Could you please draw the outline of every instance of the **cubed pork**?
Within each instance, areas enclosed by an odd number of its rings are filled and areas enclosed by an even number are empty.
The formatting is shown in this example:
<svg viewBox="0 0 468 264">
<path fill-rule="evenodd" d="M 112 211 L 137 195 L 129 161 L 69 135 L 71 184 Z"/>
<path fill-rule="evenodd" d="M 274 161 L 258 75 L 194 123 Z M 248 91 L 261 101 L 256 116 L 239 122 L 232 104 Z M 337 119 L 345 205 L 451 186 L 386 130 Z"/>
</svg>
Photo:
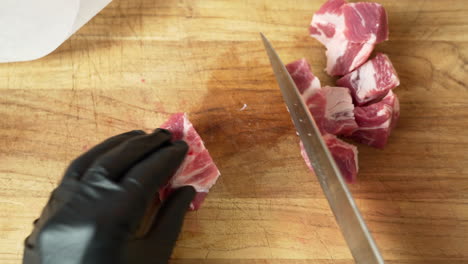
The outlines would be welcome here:
<svg viewBox="0 0 468 264">
<path fill-rule="evenodd" d="M 172 132 L 173 140 L 183 140 L 188 144 L 189 148 L 187 155 L 185 159 L 167 185 L 159 191 L 161 201 L 166 199 L 169 194 L 175 189 L 180 187 L 189 185 L 194 187 L 197 193 L 190 206 L 190 210 L 197 210 L 201 205 L 209 191 L 219 177 L 220 173 L 213 161 L 208 151 L 205 147 L 201 138 L 188 119 L 186 114 L 182 113 L 178 113 L 171 116 L 161 127 L 167 129 Z"/>
<path fill-rule="evenodd" d="M 290 74 L 298 89 L 301 94 L 304 101 L 311 113 L 318 127 L 322 133 L 327 133 L 323 129 L 323 120 L 325 116 L 325 112 L 326 102 L 325 95 L 321 89 L 320 80 L 312 73 L 309 65 L 305 58 L 301 59 L 293 62 L 286 65 L 286 68 Z"/>
<path fill-rule="evenodd" d="M 389 91 L 399 85 L 400 82 L 397 74 L 388 56 L 381 53 L 378 53 L 375 57 L 351 72 L 342 77 L 336 82 L 338 86 L 346 87 L 350 89 L 354 102 L 358 105 L 363 105 L 378 101 L 384 97 Z"/>
<path fill-rule="evenodd" d="M 388 39 L 388 25 L 386 11 L 380 4 L 374 3 L 348 3 L 343 0 L 328 0 L 314 15 L 309 29 L 310 35 L 326 46 L 327 65 L 326 72 L 332 76 L 345 75 L 361 65 L 368 59 L 375 45 Z"/>
<path fill-rule="evenodd" d="M 358 127 L 354 117 L 354 107 L 350 93 L 349 89 L 342 87 L 332 87 L 326 86 L 322 88 L 326 101 L 325 112 L 322 125 L 324 130 L 331 134 L 336 135 L 351 135 L 357 127 Z"/>
<path fill-rule="evenodd" d="M 356 178 L 358 168 L 357 161 L 357 148 L 337 138 L 329 133 L 349 135 L 358 127 L 354 119 L 354 107 L 349 89 L 341 87 L 325 87 L 321 88 L 319 79 L 312 74 L 310 67 L 304 58 L 286 65 L 286 67 L 302 96 L 322 134 L 323 138 L 334 158 L 336 163 L 347 182 L 353 182 Z M 310 163 L 302 143 L 300 142 L 302 155 L 310 169 L 313 170 Z"/>
<path fill-rule="evenodd" d="M 378 148 L 382 148 L 386 145 L 392 129 L 396 126 L 400 111 L 399 101 L 396 95 L 390 90 L 386 96 L 379 102 L 361 107 L 357 107 L 354 109 L 355 119 L 359 127 L 351 136 L 353 139 L 361 143 Z"/>
<path fill-rule="evenodd" d="M 286 67 L 300 93 L 303 94 L 309 90 L 315 90 L 321 88 L 320 80 L 311 72 L 310 66 L 305 58 L 303 58 L 286 65 Z"/>
<path fill-rule="evenodd" d="M 350 135 L 357 127 L 354 117 L 354 107 L 349 89 L 341 87 L 327 87 L 320 88 L 320 80 L 312 74 L 309 64 L 304 58 L 286 65 L 286 67 L 296 85 L 322 134 L 328 133 L 336 135 Z"/>
<path fill-rule="evenodd" d="M 323 138 L 341 173 L 344 178 L 348 183 L 352 183 L 356 181 L 358 170 L 358 151 L 356 146 L 347 143 L 339 139 L 335 136 L 330 134 L 324 134 Z M 300 142 L 301 154 L 310 170 L 314 171 L 312 167 L 302 142 Z"/>
</svg>

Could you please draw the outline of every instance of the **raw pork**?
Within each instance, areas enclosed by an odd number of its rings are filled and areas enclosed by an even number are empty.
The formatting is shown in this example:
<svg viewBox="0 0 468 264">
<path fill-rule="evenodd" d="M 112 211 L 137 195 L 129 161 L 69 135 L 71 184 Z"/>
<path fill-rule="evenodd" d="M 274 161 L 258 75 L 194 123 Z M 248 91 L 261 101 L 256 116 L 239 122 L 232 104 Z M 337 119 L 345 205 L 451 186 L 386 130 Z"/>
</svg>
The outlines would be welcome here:
<svg viewBox="0 0 468 264">
<path fill-rule="evenodd" d="M 297 87 L 300 93 L 303 94 L 309 90 L 315 90 L 321 88 L 320 80 L 312 73 L 309 65 L 305 58 L 303 58 L 286 65 L 286 68 L 291 76 Z"/>
<path fill-rule="evenodd" d="M 350 135 L 357 127 L 354 117 L 354 107 L 349 89 L 340 87 L 327 87 L 320 88 L 320 81 L 312 73 L 309 65 L 304 58 L 286 65 L 286 67 L 296 85 L 322 134 L 330 133 L 336 135 Z"/>
<path fill-rule="evenodd" d="M 183 140 L 189 145 L 189 149 L 185 159 L 179 168 L 166 186 L 159 191 L 160 199 L 163 200 L 171 193 L 171 191 L 180 187 L 190 185 L 194 187 L 197 193 L 190 206 L 191 210 L 197 210 L 205 198 L 210 188 L 214 185 L 220 174 L 209 153 L 205 147 L 202 140 L 184 113 L 178 113 L 171 116 L 161 127 L 167 129 L 172 132 L 173 140 Z"/>
<path fill-rule="evenodd" d="M 352 72 L 347 74 L 337 81 L 337 85 L 349 88 L 353 97 L 354 101 L 357 105 L 362 105 L 380 100 L 392 89 L 399 85 L 400 82 L 397 74 L 389 58 L 385 55 L 379 52 L 375 57 L 356 69 Z"/>
<path fill-rule="evenodd" d="M 321 89 L 320 80 L 312 73 L 309 65 L 305 58 L 301 59 L 293 62 L 286 65 L 286 67 L 297 87 L 302 96 L 305 103 L 309 109 L 318 127 L 322 133 L 327 133 L 323 128 L 323 120 L 325 116 L 325 112 L 326 102 L 325 95 Z"/>
<path fill-rule="evenodd" d="M 358 156 L 357 158 L 358 151 L 356 146 L 347 143 L 339 139 L 335 135 L 325 134 L 323 138 L 329 150 L 342 174 L 344 178 L 348 183 L 352 183 L 356 181 L 358 170 Z M 308 167 L 313 171 L 313 169 L 302 142 L 300 143 L 301 149 L 301 154 L 305 161 Z"/>
<path fill-rule="evenodd" d="M 310 35 L 327 47 L 327 73 L 334 76 L 347 74 L 365 62 L 370 55 L 375 45 L 388 39 L 388 27 L 387 16 L 385 10 L 380 4 L 374 3 L 348 3 L 344 0 L 328 0 L 314 15 L 309 29 Z"/>
<path fill-rule="evenodd" d="M 357 147 L 340 140 L 329 133 L 349 135 L 358 127 L 354 119 L 354 108 L 349 89 L 341 87 L 325 87 L 321 88 L 319 79 L 312 74 L 310 67 L 304 58 L 286 65 L 286 67 L 302 96 L 323 136 L 323 138 L 342 174 L 348 183 L 355 181 L 358 169 L 357 160 Z M 301 153 L 308 167 L 313 170 L 301 140 Z"/>
<path fill-rule="evenodd" d="M 326 101 L 324 121 L 323 122 L 323 129 L 329 133 L 335 135 L 348 135 L 352 134 L 357 127 L 358 127 L 354 117 L 354 107 L 350 93 L 349 89 L 342 87 L 332 87 L 326 86 L 322 88 Z"/>
<path fill-rule="evenodd" d="M 400 112 L 399 101 L 396 95 L 390 90 L 386 96 L 379 102 L 363 107 L 356 107 L 354 110 L 356 122 L 359 126 L 357 130 L 350 136 L 357 141 L 377 148 L 383 148 L 386 144 L 391 131 L 396 125 Z"/>
</svg>

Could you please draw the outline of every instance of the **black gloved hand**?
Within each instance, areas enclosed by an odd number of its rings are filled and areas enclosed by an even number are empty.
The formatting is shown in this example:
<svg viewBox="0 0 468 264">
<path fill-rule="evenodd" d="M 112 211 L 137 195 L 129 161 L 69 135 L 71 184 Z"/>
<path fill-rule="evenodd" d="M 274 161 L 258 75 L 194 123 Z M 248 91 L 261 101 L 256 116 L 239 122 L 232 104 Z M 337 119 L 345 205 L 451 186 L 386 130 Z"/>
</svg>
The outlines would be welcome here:
<svg viewBox="0 0 468 264">
<path fill-rule="evenodd" d="M 153 134 L 146 134 L 142 131 L 133 131 L 110 138 L 90 150 L 71 163 L 58 187 L 54 190 L 39 219 L 35 221 L 34 232 L 25 240 L 24 264 L 38 263 L 47 264 L 67 264 L 84 263 L 88 264 L 151 263 L 163 264 L 167 263 L 180 230 L 186 212 L 195 194 L 195 190 L 189 186 L 178 189 L 161 205 L 154 220 L 153 227 L 145 238 L 135 239 L 134 235 L 142 220 L 146 210 L 154 202 L 157 190 L 168 181 L 183 160 L 188 148 L 184 141 L 171 143 L 171 133 L 165 130 L 158 129 Z"/>
</svg>

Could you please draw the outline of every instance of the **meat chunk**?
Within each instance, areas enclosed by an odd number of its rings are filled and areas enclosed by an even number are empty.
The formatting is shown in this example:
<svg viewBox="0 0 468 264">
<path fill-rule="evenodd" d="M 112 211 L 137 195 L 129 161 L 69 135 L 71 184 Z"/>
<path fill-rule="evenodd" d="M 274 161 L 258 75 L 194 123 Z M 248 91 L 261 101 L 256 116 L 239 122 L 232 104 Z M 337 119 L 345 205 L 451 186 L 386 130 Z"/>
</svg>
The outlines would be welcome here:
<svg viewBox="0 0 468 264">
<path fill-rule="evenodd" d="M 356 121 L 359 127 L 351 136 L 353 139 L 361 143 L 378 148 L 383 148 L 386 144 L 390 135 L 391 131 L 396 125 L 400 112 L 399 101 L 396 95 L 390 90 L 386 96 L 379 102 L 363 107 L 356 107 L 354 110 Z"/>
<path fill-rule="evenodd" d="M 354 107 L 350 93 L 349 89 L 342 87 L 332 87 L 326 86 L 322 88 L 322 90 L 325 96 L 326 103 L 325 110 L 325 115 L 323 119 L 323 129 L 329 133 L 335 135 L 351 135 L 356 128 L 357 128 L 357 124 L 354 117 Z"/>
<path fill-rule="evenodd" d="M 341 140 L 328 133 L 349 135 L 358 127 L 354 119 L 354 107 L 349 89 L 340 87 L 320 87 L 320 81 L 312 73 L 309 65 L 305 59 L 301 59 L 286 65 L 286 67 L 301 94 L 324 138 L 327 145 L 343 175 L 348 182 L 353 182 L 356 178 L 358 168 L 357 161 L 357 148 Z M 301 149 L 301 153 L 309 168 L 313 170 L 310 163 L 302 143 L 300 141 Z"/>
<path fill-rule="evenodd" d="M 325 112 L 326 102 L 325 95 L 321 89 L 320 80 L 312 73 L 309 65 L 305 58 L 301 59 L 293 62 L 286 65 L 286 67 L 297 87 L 302 96 L 305 103 L 309 109 L 317 125 L 323 134 L 325 132 L 322 125 L 325 116 Z"/>
<path fill-rule="evenodd" d="M 378 53 L 375 57 L 353 71 L 344 76 L 337 81 L 337 85 L 349 88 L 353 97 L 354 101 L 357 105 L 362 105 L 377 101 L 381 99 L 392 89 L 399 85 L 400 83 L 398 76 L 388 56 L 381 53 Z"/>
<path fill-rule="evenodd" d="M 352 183 L 356 181 L 358 170 L 358 151 L 356 146 L 347 143 L 339 139 L 335 135 L 325 134 L 323 138 L 339 169 L 341 173 L 344 178 L 348 183 Z M 301 150 L 301 154 L 309 168 L 314 171 L 312 167 L 302 142 L 300 144 Z"/>
<path fill-rule="evenodd" d="M 388 27 L 387 16 L 385 10 L 380 4 L 374 3 L 347 3 L 343 0 L 328 0 L 314 15 L 309 29 L 310 35 L 326 46 L 327 65 L 326 72 L 332 76 L 345 75 L 364 63 L 370 55 L 375 45 L 388 39 Z"/>
<path fill-rule="evenodd" d="M 326 130 L 324 125 L 326 122 L 325 118 L 326 112 L 326 107 L 327 103 L 326 96 L 323 90 L 322 89 L 318 89 L 313 92 L 308 94 L 305 96 L 303 95 L 304 100 L 320 131 L 323 134 L 327 133 L 327 130 Z M 330 124 L 328 126 L 332 127 Z M 331 123 L 332 122 L 328 122 L 326 123 Z"/>
<path fill-rule="evenodd" d="M 354 119 L 354 107 L 349 89 L 340 87 L 326 87 L 320 88 L 320 80 L 312 74 L 309 64 L 304 58 L 286 65 L 286 67 L 296 85 L 322 134 L 328 133 L 336 135 L 349 135 L 358 127 Z"/>
<path fill-rule="evenodd" d="M 389 35 L 387 14 L 383 6 L 377 3 L 363 2 L 357 3 L 349 3 L 342 6 L 346 28 L 345 34 L 347 39 L 354 43 L 372 42 L 379 43 L 388 40 L 388 35 Z"/>
<path fill-rule="evenodd" d="M 191 210 L 197 210 L 205 198 L 210 188 L 214 185 L 220 174 L 209 153 L 205 147 L 201 138 L 188 119 L 186 114 L 182 113 L 178 113 L 171 116 L 161 127 L 167 129 L 172 132 L 173 140 L 183 140 L 189 145 L 189 149 L 185 159 L 167 185 L 160 190 L 160 199 L 164 201 L 171 192 L 171 191 L 180 187 L 189 185 L 194 187 L 197 193 L 190 206 Z"/>
<path fill-rule="evenodd" d="M 321 89 L 320 81 L 311 71 L 310 66 L 304 57 L 303 58 L 286 65 L 286 67 L 297 87 L 300 93 L 303 94 L 307 91 L 312 90 Z"/>
</svg>

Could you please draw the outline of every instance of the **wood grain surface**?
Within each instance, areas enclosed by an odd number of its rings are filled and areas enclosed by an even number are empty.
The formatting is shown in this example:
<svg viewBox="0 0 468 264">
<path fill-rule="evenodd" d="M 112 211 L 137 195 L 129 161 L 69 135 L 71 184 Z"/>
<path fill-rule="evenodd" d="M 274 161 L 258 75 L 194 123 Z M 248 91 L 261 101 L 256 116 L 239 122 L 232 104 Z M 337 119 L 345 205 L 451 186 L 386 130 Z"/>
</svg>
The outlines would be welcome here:
<svg viewBox="0 0 468 264">
<path fill-rule="evenodd" d="M 308 170 L 300 156 L 297 136 L 283 102 L 258 34 L 261 30 L 271 41 L 285 63 L 305 56 L 324 85 L 334 81 L 324 73 L 325 61 L 324 47 L 307 35 L 307 27 L 312 15 L 324 1 L 318 0 L 271 1 L 265 0 L 206 0 L 200 1 L 114 0 L 110 5 L 49 56 L 35 61 L 0 65 L 0 264 L 21 263 L 23 241 L 70 160 L 97 143 L 112 135 L 134 129 L 154 129 L 173 112 L 186 111 L 205 141 L 222 174 L 200 211 L 189 213 L 173 256 L 172 264 L 251 264 L 347 264 L 354 263 L 316 179 Z M 390 23 L 390 40 L 375 49 L 389 54 L 401 78 L 401 86 L 395 90 L 401 100 L 401 118 L 384 151 L 359 145 L 360 172 L 358 183 L 351 186 L 352 192 L 380 248 L 387 263 L 455 264 L 468 262 L 468 88 L 466 84 L 468 52 L 468 2 L 464 0 L 416 0 L 412 1 L 380 0 L 388 12 Z"/>
</svg>

